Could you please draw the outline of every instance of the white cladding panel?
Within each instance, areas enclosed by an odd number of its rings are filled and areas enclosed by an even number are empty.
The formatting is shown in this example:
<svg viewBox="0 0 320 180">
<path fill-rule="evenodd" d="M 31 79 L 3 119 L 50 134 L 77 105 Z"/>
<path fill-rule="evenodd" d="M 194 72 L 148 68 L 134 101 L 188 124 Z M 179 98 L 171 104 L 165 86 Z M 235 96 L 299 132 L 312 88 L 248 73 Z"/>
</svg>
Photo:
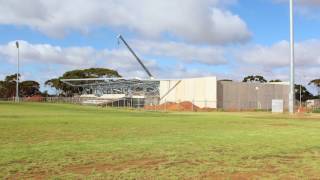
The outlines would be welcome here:
<svg viewBox="0 0 320 180">
<path fill-rule="evenodd" d="M 284 100 L 280 99 L 273 99 L 272 102 L 272 112 L 275 113 L 283 113 L 284 111 Z"/>
<path fill-rule="evenodd" d="M 162 98 L 160 102 L 161 104 L 167 102 L 178 102 L 189 101 L 202 108 L 206 107 L 207 108 L 217 108 L 217 77 L 204 77 L 202 78 L 197 78 L 177 80 L 170 80 L 160 81 L 160 98 Z"/>
<path fill-rule="evenodd" d="M 104 94 L 100 97 L 98 98 L 103 99 L 120 99 L 125 97 L 127 95 L 123 94 Z"/>
</svg>

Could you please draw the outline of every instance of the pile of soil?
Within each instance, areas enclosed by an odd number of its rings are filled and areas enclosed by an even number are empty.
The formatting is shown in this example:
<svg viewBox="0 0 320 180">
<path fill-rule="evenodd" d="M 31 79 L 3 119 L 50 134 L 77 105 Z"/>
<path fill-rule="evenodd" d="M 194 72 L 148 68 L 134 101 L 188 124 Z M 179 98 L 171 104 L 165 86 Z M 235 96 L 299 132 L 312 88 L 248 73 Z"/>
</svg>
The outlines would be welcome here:
<svg viewBox="0 0 320 180">
<path fill-rule="evenodd" d="M 298 114 L 304 114 L 308 112 L 307 108 L 303 107 L 300 108 L 300 106 L 297 111 Z"/>
<path fill-rule="evenodd" d="M 171 103 L 173 102 L 165 103 L 160 105 L 150 106 L 145 106 L 144 108 L 147 110 L 159 110 L 176 111 L 197 111 L 201 109 L 202 108 L 200 108 L 192 103 L 193 102 L 186 101 L 185 102 L 177 103 Z"/>
<path fill-rule="evenodd" d="M 31 97 L 27 97 L 26 100 L 26 101 L 33 102 L 41 102 L 42 101 L 44 97 L 40 95 L 35 95 Z"/>
</svg>

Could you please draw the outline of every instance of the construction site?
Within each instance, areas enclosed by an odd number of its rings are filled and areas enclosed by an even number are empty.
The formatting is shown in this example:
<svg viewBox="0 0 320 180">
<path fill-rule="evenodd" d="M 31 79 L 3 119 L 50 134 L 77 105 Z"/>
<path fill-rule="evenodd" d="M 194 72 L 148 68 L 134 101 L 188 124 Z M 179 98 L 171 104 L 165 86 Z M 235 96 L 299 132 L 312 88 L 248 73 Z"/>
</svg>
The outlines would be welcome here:
<svg viewBox="0 0 320 180">
<path fill-rule="evenodd" d="M 139 108 L 144 108 L 148 110 L 168 110 L 187 111 L 216 110 L 218 109 L 230 111 L 257 110 L 271 110 L 273 100 L 277 100 L 282 102 L 282 109 L 286 110 L 288 106 L 289 83 L 247 83 L 228 81 L 219 81 L 216 76 L 179 79 L 159 79 L 153 76 L 153 75 L 123 37 L 120 34 L 117 39 L 124 44 L 135 58 L 149 77 L 144 79 L 128 77 L 114 78 L 101 78 L 79 79 L 62 79 L 61 81 L 69 86 L 81 88 L 83 90 L 80 96 L 80 103 L 86 105 L 94 105 Z"/>
</svg>

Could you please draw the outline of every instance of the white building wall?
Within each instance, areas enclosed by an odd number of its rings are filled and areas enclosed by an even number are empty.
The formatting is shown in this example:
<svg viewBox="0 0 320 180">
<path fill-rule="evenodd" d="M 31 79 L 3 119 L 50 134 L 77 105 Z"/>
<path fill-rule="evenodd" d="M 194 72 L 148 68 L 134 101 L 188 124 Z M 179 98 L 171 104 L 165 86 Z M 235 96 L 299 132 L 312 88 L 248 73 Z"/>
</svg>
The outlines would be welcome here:
<svg viewBox="0 0 320 180">
<path fill-rule="evenodd" d="M 179 102 L 188 101 L 192 102 L 197 106 L 201 108 L 217 108 L 217 77 L 204 77 L 202 78 L 197 78 L 177 80 L 168 80 L 160 81 L 160 97 L 161 99 L 160 104 L 167 102 Z"/>
</svg>

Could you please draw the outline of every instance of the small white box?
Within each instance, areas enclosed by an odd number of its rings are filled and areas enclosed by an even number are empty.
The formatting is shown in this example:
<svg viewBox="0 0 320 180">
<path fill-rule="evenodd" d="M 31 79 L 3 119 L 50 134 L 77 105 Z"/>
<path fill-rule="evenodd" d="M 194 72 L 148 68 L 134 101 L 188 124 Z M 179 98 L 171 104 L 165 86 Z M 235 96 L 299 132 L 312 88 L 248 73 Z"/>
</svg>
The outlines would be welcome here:
<svg viewBox="0 0 320 180">
<path fill-rule="evenodd" d="M 272 102 L 272 113 L 283 113 L 284 111 L 284 100 L 280 99 L 273 99 Z"/>
</svg>

